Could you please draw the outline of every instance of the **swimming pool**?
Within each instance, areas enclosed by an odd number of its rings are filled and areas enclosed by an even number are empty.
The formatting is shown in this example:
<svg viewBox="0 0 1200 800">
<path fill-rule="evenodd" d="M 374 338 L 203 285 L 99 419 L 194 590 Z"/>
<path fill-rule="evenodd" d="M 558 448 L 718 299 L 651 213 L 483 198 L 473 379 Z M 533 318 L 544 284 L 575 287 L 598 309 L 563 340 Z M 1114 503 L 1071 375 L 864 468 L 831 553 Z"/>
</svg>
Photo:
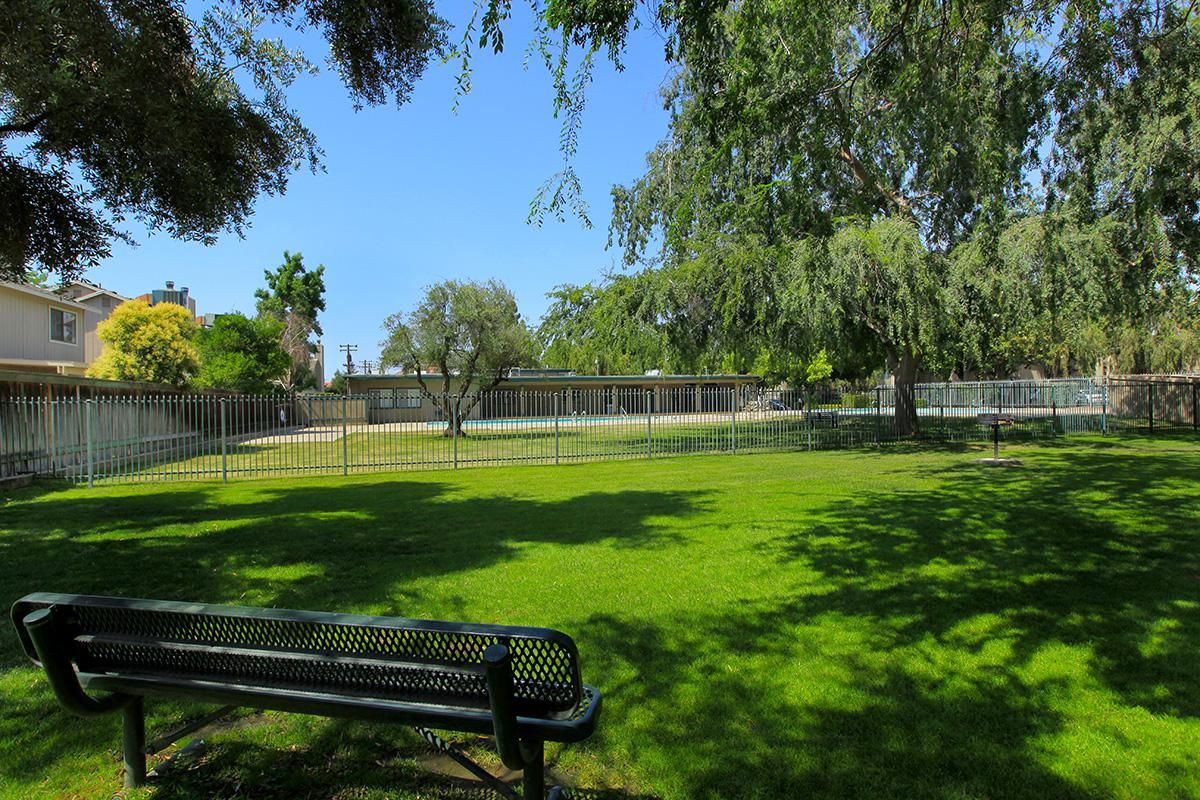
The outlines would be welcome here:
<svg viewBox="0 0 1200 800">
<path fill-rule="evenodd" d="M 463 422 L 463 427 L 482 427 L 504 425 L 538 425 L 553 424 L 557 418 L 560 424 L 596 421 L 606 421 L 629 420 L 636 418 L 631 416 L 593 415 L 565 416 L 555 417 L 532 417 L 510 418 L 487 420 L 478 420 L 468 419 Z M 428 426 L 444 426 L 448 423 L 444 420 L 426 422 Z"/>
</svg>

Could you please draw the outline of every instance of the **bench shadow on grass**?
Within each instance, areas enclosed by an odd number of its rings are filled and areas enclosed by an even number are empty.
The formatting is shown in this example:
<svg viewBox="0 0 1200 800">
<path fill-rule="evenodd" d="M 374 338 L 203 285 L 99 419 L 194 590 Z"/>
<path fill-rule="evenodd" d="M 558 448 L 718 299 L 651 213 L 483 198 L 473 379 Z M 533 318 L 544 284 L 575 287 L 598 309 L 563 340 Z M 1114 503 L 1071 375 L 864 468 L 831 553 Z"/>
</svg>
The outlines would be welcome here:
<svg viewBox="0 0 1200 800">
<path fill-rule="evenodd" d="M 305 747 L 287 749 L 236 739 L 225 739 L 208 749 L 203 756 L 186 763 L 156 782 L 158 800 L 189 800 L 196 797 L 237 796 L 239 791 L 251 791 L 251 796 L 276 798 L 391 797 L 399 789 L 419 797 L 435 797 L 444 800 L 500 800 L 500 795 L 476 780 L 453 778 L 427 771 L 417 765 L 416 758 L 429 753 L 429 747 L 415 736 L 397 736 L 395 727 L 336 721 L 322 722 L 317 730 L 303 736 Z M 620 790 L 571 790 L 570 800 L 655 800 L 650 796 L 630 793 Z M 481 736 L 474 740 L 456 743 L 469 749 L 482 743 Z M 547 774 L 549 786 L 555 782 L 552 768 Z M 510 779 L 515 788 L 519 786 L 519 778 Z"/>
<path fill-rule="evenodd" d="M 1112 796 L 1194 796 L 1199 765 L 1192 724 L 1200 713 L 1200 671 L 1195 670 L 1200 636 L 1200 497 L 1194 492 L 1200 464 L 1197 454 L 1122 455 L 1101 449 L 1043 454 L 1024 470 L 993 471 L 970 463 L 946 472 L 936 489 L 871 494 L 782 525 L 780 535 L 762 546 L 763 557 L 821 575 L 792 596 L 661 624 L 601 615 L 578 626 L 581 651 L 604 683 L 610 732 L 679 797 L 1098 798 Z"/>
<path fill-rule="evenodd" d="M 698 491 L 597 491 L 547 503 L 514 497 L 466 495 L 437 481 L 379 480 L 353 484 L 302 482 L 291 488 L 252 488 L 237 496 L 245 501 L 218 505 L 209 487 L 189 486 L 170 493 L 170 506 L 164 508 L 162 495 L 117 495 L 97 500 L 50 490 L 40 493 L 40 502 L 7 504 L 0 546 L 0 603 L 6 611 L 14 600 L 30 591 L 60 591 L 337 611 L 368 609 L 374 613 L 408 615 L 415 599 L 405 585 L 421 578 L 477 569 L 512 558 L 519 548 L 532 544 L 580 545 L 607 540 L 620 547 L 663 547 L 678 542 L 678 535 L 655 527 L 652 517 L 686 517 L 701 509 L 705 497 Z M 57 759 L 79 753 L 111 751 L 119 741 L 119 723 L 114 715 L 80 724 L 57 706 L 41 677 L 24 659 L 10 630 L 0 637 L 0 677 L 22 684 L 0 711 L 0 764 L 7 775 L 35 783 Z M 170 724 L 183 706 L 151 703 L 151 727 Z M 543 619 L 492 619 L 474 621 L 544 624 Z M 439 617 L 461 618 L 458 607 L 439 608 Z M 275 756 L 264 750 L 262 774 L 271 771 Z M 54 529 L 77 522 L 78 532 Z M 185 524 L 187 532 L 159 530 Z"/>
</svg>

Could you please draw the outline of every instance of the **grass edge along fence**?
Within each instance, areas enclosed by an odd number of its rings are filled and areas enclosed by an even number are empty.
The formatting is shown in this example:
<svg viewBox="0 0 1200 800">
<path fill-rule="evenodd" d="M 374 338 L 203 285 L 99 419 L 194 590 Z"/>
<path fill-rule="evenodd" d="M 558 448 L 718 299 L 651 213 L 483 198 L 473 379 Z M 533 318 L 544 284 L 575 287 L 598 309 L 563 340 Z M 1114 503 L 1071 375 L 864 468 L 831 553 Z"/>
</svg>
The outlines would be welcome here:
<svg viewBox="0 0 1200 800">
<path fill-rule="evenodd" d="M 982 413 L 1002 413 L 1015 419 L 1004 438 L 1017 440 L 1085 433 L 1155 432 L 1200 429 L 1200 376 L 1133 376 L 1100 381 L 1088 379 L 920 384 L 914 393 L 920 432 L 901 439 L 894 428 L 895 388 L 884 386 L 854 392 L 833 387 L 775 390 L 752 387 L 593 388 L 534 391 L 499 388 L 478 398 L 434 395 L 295 395 L 218 397 L 190 394 L 51 399 L 31 397 L 0 400 L 0 477 L 27 472 L 87 483 L 216 479 L 417 469 L 445 469 L 512 464 L 555 464 L 707 453 L 743 453 L 881 445 L 904 440 L 940 442 L 987 440 L 992 432 L 977 419 Z"/>
</svg>

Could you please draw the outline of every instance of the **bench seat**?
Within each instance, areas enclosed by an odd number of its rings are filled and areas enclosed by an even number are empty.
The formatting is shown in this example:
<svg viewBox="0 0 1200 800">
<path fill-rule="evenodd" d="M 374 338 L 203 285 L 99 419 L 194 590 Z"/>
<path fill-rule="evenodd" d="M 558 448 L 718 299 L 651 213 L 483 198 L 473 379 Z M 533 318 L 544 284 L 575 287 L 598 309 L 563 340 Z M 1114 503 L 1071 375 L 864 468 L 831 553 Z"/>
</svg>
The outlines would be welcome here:
<svg viewBox="0 0 1200 800">
<path fill-rule="evenodd" d="M 525 797 L 542 796 L 543 742 L 581 742 L 594 732 L 601 706 L 600 692 L 581 682 L 576 644 L 565 634 L 549 629 L 80 595 L 35 593 L 16 601 L 11 615 L 25 653 L 44 669 L 58 699 L 69 710 L 85 716 L 122 710 L 125 720 L 126 785 L 139 785 L 146 776 L 142 697 L 165 696 L 235 707 L 246 707 L 350 719 L 410 724 L 458 761 L 467 759 L 426 728 L 494 735 L 504 764 L 524 771 Z"/>
</svg>

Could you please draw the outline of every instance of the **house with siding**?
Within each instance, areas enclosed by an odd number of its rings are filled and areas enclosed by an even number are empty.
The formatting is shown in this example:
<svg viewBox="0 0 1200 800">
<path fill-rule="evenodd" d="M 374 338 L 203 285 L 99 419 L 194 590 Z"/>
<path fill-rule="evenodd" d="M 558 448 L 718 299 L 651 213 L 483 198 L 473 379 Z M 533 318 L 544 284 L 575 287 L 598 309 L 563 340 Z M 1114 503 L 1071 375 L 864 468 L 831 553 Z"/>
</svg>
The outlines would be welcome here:
<svg viewBox="0 0 1200 800">
<path fill-rule="evenodd" d="M 102 345 L 96 333 L 96 325 L 106 314 L 100 309 L 41 287 L 0 281 L 0 368 L 28 372 L 73 375 L 83 375 L 88 367 L 99 355 Z"/>
<path fill-rule="evenodd" d="M 59 288 L 58 292 L 62 297 L 88 306 L 94 310 L 98 316 L 98 322 L 106 319 L 118 305 L 130 299 L 116 292 L 91 282 L 82 280 L 76 280 Z"/>
</svg>

